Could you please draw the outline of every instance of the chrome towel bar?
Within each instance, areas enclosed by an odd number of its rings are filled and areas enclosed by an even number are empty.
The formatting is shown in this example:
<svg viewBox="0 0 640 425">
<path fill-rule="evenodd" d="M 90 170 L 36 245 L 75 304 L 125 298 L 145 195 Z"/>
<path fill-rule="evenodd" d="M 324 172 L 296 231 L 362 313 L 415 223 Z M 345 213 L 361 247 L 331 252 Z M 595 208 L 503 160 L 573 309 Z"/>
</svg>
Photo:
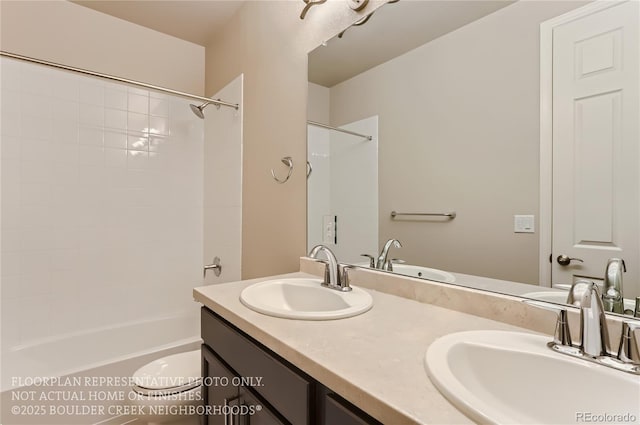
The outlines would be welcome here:
<svg viewBox="0 0 640 425">
<path fill-rule="evenodd" d="M 392 211 L 390 215 L 391 215 L 391 218 L 395 218 L 398 216 L 425 216 L 446 217 L 452 219 L 456 218 L 456 212 L 436 213 L 402 213 L 394 211 Z"/>
</svg>

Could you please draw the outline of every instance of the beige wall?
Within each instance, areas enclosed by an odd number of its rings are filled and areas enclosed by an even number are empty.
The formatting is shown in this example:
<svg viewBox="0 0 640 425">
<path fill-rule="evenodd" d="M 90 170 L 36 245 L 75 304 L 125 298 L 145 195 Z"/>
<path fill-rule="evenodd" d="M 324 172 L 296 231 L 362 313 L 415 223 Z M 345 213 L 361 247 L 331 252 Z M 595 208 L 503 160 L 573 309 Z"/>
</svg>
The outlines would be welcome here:
<svg viewBox="0 0 640 425">
<path fill-rule="evenodd" d="M 305 173 L 306 149 L 307 53 L 325 40 L 333 36 L 363 15 L 350 9 L 345 1 L 333 1 L 311 8 L 305 20 L 298 19 L 304 4 L 299 1 L 252 1 L 244 5 L 230 22 L 213 38 L 206 51 L 206 93 L 213 93 L 240 74 L 244 73 L 243 181 L 243 252 L 242 257 L 243 279 L 299 270 L 298 258 L 306 252 L 306 182 Z M 287 184 L 277 184 L 269 174 L 272 168 L 279 174 L 286 171 L 280 161 L 283 156 L 293 157 L 296 170 Z M 372 1 L 363 12 L 372 10 L 381 4 Z"/>
<path fill-rule="evenodd" d="M 105 73 L 201 95 L 204 91 L 204 47 L 103 14 L 67 1 L 53 0 L 49 1 L 0 1 L 0 48 L 5 51 Z"/>
<path fill-rule="evenodd" d="M 581 5 L 577 2 L 518 2 L 424 45 L 417 49 L 336 86 L 331 89 L 331 123 L 340 125 L 379 113 L 380 173 L 380 243 L 391 237 L 401 240 L 405 246 L 394 255 L 409 262 L 457 272 L 538 284 L 538 234 L 516 234 L 513 230 L 513 214 L 535 214 L 537 224 L 539 204 L 539 23 Z M 413 222 L 390 220 L 391 210 L 410 212 L 441 212 L 456 210 L 457 219 Z"/>
<path fill-rule="evenodd" d="M 328 123 L 330 120 L 330 89 L 314 83 L 309 83 L 308 92 L 307 115 L 308 120 L 323 123 Z"/>
</svg>

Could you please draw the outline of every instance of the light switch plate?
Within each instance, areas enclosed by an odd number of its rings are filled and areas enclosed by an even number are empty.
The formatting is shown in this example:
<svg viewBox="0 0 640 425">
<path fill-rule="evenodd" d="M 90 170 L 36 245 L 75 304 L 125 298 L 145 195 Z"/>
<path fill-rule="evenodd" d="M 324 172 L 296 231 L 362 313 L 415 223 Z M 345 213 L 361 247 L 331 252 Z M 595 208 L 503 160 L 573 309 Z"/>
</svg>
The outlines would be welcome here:
<svg viewBox="0 0 640 425">
<path fill-rule="evenodd" d="M 514 233 L 535 233 L 535 215 L 514 215 Z"/>
<path fill-rule="evenodd" d="M 337 216 L 333 215 L 323 215 L 323 219 L 322 238 L 324 244 L 337 244 L 336 226 Z"/>
</svg>

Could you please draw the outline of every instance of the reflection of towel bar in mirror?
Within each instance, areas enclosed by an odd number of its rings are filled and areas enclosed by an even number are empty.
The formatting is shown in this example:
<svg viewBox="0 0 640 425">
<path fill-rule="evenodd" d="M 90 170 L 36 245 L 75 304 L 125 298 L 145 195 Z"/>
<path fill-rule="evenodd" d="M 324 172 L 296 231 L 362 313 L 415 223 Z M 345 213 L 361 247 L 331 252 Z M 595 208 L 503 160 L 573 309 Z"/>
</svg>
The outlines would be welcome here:
<svg viewBox="0 0 640 425">
<path fill-rule="evenodd" d="M 328 125 L 313 121 L 307 121 L 308 124 L 311 125 L 323 128 L 340 132 L 356 136 L 365 138 L 370 141 L 371 141 L 373 137 L 372 136 L 363 134 L 340 128 L 334 127 Z"/>
<path fill-rule="evenodd" d="M 456 212 L 436 213 L 402 213 L 394 211 L 392 211 L 391 214 L 391 218 L 395 218 L 398 216 L 429 216 L 442 217 L 446 217 L 450 219 L 454 219 L 456 216 Z"/>
</svg>

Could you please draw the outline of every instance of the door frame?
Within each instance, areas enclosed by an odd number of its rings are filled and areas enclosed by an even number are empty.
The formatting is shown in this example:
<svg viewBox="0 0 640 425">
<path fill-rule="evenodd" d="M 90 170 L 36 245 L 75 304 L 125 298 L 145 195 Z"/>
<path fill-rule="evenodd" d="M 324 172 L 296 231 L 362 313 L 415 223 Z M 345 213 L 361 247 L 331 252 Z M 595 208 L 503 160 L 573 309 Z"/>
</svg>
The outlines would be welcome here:
<svg viewBox="0 0 640 425">
<path fill-rule="evenodd" d="M 552 259 L 552 238 L 553 212 L 552 208 L 553 172 L 553 83 L 553 31 L 557 27 L 603 10 L 626 2 L 631 0 L 595 0 L 595 1 L 572 11 L 540 23 L 540 168 L 539 183 L 540 187 L 539 212 L 539 227 L 540 231 L 539 248 L 539 286 L 551 287 Z"/>
</svg>

